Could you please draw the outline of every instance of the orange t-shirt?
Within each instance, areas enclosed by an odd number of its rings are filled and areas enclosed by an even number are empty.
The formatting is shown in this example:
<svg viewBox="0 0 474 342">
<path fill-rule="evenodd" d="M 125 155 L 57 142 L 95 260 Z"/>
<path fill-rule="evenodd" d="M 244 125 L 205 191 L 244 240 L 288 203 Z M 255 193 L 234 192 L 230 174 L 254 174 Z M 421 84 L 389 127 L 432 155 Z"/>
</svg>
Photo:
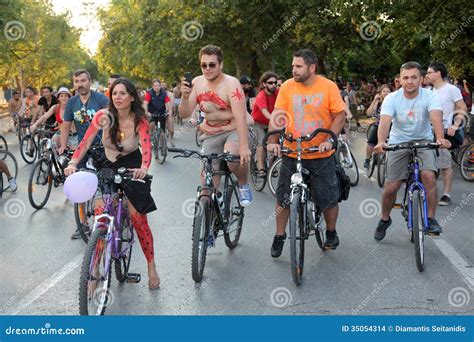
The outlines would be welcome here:
<svg viewBox="0 0 474 342">
<path fill-rule="evenodd" d="M 294 138 L 312 133 L 315 129 L 320 128 L 330 129 L 334 117 L 339 113 L 345 111 L 345 104 L 340 95 L 340 92 L 336 84 L 330 80 L 318 75 L 312 85 L 307 87 L 293 79 L 289 79 L 281 86 L 272 115 L 281 115 L 284 120 L 286 129 L 286 134 L 292 133 Z M 302 143 L 302 147 L 305 148 L 316 146 L 328 139 L 328 135 L 320 132 L 313 140 Z M 309 159 L 326 158 L 333 154 L 333 150 L 322 153 L 316 152 L 317 153 L 302 154 L 302 159 Z M 284 146 L 291 149 L 296 149 L 296 142 L 292 143 L 285 141 Z M 275 117 L 274 121 L 281 122 L 280 118 Z M 296 153 L 289 156 L 296 158 Z"/>
</svg>

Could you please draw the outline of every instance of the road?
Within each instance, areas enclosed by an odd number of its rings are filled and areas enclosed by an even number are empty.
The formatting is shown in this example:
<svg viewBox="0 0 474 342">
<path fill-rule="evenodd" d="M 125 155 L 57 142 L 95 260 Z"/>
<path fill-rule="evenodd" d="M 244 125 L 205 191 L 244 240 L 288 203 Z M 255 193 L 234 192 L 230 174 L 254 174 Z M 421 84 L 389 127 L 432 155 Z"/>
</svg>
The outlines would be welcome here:
<svg viewBox="0 0 474 342">
<path fill-rule="evenodd" d="M 199 180 L 198 174 L 199 164 L 197 160 L 169 158 L 164 165 L 153 164 L 150 172 L 154 175 L 152 193 L 158 208 L 149 218 L 155 241 L 156 260 L 162 283 L 160 290 L 151 291 L 147 288 L 146 261 L 139 247 L 134 249 L 131 271 L 143 274 L 140 284 L 120 284 L 113 278 L 111 288 L 114 300 L 107 310 L 108 315 L 326 315 L 352 314 L 369 315 L 407 315 L 473 314 L 474 264 L 473 234 L 474 220 L 474 184 L 462 181 L 456 169 L 451 206 L 438 208 L 437 217 L 445 231 L 440 238 L 427 238 L 425 245 L 425 271 L 421 273 L 416 270 L 413 245 L 409 242 L 403 218 L 397 211 L 392 213 L 393 222 L 385 239 L 379 243 L 372 238 L 380 210 L 381 190 L 375 182 L 362 175 L 358 187 L 352 188 L 349 200 L 342 203 L 337 228 L 341 242 L 337 250 L 323 253 L 312 238 L 307 243 L 303 286 L 295 287 L 291 277 L 288 239 L 281 257 L 275 260 L 269 256 L 274 230 L 274 199 L 267 189 L 260 193 L 254 193 L 254 204 L 247 208 L 241 242 L 235 250 L 228 250 L 222 240 L 218 240 L 216 248 L 209 250 L 203 282 L 195 284 L 191 277 L 191 247 L 192 203 Z M 19 190 L 15 193 L 6 192 L 0 202 L 0 264 L 2 271 L 0 286 L 0 314 L 41 315 L 74 315 L 78 313 L 79 270 L 85 245 L 81 240 L 71 240 L 70 236 L 74 229 L 73 206 L 65 200 L 61 187 L 54 189 L 45 209 L 36 211 L 29 205 L 26 188 L 30 168 L 21 158 L 14 135 L 10 133 L 7 138 L 19 164 Z M 193 129 L 177 127 L 177 147 L 195 148 Z M 364 134 L 353 133 L 353 151 L 361 166 L 365 147 Z"/>
</svg>

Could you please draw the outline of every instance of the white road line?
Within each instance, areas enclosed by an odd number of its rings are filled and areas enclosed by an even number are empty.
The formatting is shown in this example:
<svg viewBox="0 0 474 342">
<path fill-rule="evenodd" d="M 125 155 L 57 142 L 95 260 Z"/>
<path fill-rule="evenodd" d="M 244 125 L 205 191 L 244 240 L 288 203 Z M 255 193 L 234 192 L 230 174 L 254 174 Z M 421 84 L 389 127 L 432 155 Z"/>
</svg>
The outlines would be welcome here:
<svg viewBox="0 0 474 342">
<path fill-rule="evenodd" d="M 471 291 L 474 291 L 474 269 L 473 265 L 470 265 L 468 261 L 459 254 L 450 243 L 443 239 L 434 239 L 432 240 L 450 262 L 463 279 L 468 285 Z"/>
<path fill-rule="evenodd" d="M 18 303 L 14 309 L 10 311 L 7 315 L 16 315 L 29 306 L 33 303 L 45 293 L 63 279 L 81 264 L 83 256 L 82 254 L 79 254 L 66 264 L 58 271 L 48 278 L 41 283 L 35 288 L 23 297 L 23 299 Z"/>
</svg>

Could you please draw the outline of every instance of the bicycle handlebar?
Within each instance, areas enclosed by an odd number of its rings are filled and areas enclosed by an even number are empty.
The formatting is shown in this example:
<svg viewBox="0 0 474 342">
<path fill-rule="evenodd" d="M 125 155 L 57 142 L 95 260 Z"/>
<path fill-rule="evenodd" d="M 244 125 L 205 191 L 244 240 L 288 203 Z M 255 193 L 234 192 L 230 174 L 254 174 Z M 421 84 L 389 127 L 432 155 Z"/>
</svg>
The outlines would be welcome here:
<svg viewBox="0 0 474 342">
<path fill-rule="evenodd" d="M 399 144 L 389 145 L 384 148 L 387 151 L 393 151 L 407 149 L 424 149 L 422 148 L 431 149 L 437 149 L 441 146 L 436 143 L 423 143 L 425 144 L 417 143 L 402 143 L 404 144 Z"/>
<path fill-rule="evenodd" d="M 338 139 L 334 132 L 328 129 L 322 128 L 317 128 L 317 129 L 312 132 L 312 133 L 302 136 L 298 138 L 294 138 L 291 132 L 288 136 L 285 132 L 285 129 L 277 130 L 270 131 L 266 133 L 263 140 L 263 145 L 266 149 L 268 137 L 271 135 L 278 134 L 279 134 L 286 140 L 290 142 L 295 142 L 300 139 L 302 142 L 305 141 L 311 141 L 317 134 L 324 133 L 329 134 L 333 140 L 333 149 L 337 148 Z"/>
<path fill-rule="evenodd" d="M 181 155 L 174 156 L 174 158 L 180 158 L 178 157 L 188 158 L 193 156 L 197 157 L 201 159 L 206 159 L 210 161 L 215 160 L 224 160 L 228 162 L 239 162 L 241 157 L 227 153 L 226 153 L 219 155 L 215 153 L 209 154 L 203 154 L 197 151 L 193 150 L 189 150 L 177 148 L 168 148 L 168 151 L 171 152 L 176 153 L 180 153 Z"/>
</svg>

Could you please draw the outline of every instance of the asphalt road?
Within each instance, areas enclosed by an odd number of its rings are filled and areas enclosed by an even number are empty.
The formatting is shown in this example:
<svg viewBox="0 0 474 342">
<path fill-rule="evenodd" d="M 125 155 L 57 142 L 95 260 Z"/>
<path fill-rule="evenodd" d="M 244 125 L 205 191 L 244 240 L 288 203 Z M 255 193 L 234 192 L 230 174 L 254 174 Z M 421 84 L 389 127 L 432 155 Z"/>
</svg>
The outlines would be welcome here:
<svg viewBox="0 0 474 342">
<path fill-rule="evenodd" d="M 322 252 L 314 240 L 308 240 L 303 285 L 296 288 L 291 277 L 288 239 L 281 258 L 271 259 L 270 252 L 275 223 L 273 217 L 275 200 L 267 189 L 260 193 L 254 193 L 254 203 L 246 211 L 243 231 L 239 246 L 230 252 L 222 240 L 218 240 L 216 248 L 209 250 L 203 281 L 196 285 L 191 278 L 191 246 L 192 204 L 199 181 L 199 161 L 169 158 L 164 165 L 153 164 L 151 172 L 154 176 L 152 194 L 159 209 L 148 216 L 154 236 L 156 259 L 162 283 L 160 290 L 150 291 L 147 286 L 146 261 L 140 248 L 134 248 L 131 271 L 143 274 L 140 284 L 120 284 L 113 278 L 111 288 L 114 300 L 105 313 L 111 315 L 235 315 L 239 314 L 266 315 L 319 315 L 348 314 L 371 315 L 406 314 L 410 315 L 473 314 L 474 264 L 473 234 L 474 220 L 474 184 L 462 181 L 456 169 L 452 194 L 453 204 L 448 207 L 438 207 L 437 217 L 445 231 L 440 238 L 427 238 L 425 245 L 425 271 L 421 273 L 416 270 L 413 245 L 409 241 L 405 223 L 400 213 L 392 212 L 393 223 L 385 239 L 379 243 L 372 238 L 380 209 L 381 190 L 376 183 L 362 175 L 358 187 L 352 188 L 349 200 L 342 203 L 337 228 L 341 243 L 336 251 Z M 0 314 L 41 315 L 78 315 L 79 272 L 85 245 L 82 241 L 69 239 L 75 227 L 72 205 L 66 201 L 61 188 L 54 188 L 50 199 L 44 209 L 36 211 L 29 204 L 26 189 L 31 166 L 24 163 L 19 153 L 16 138 L 11 132 L 7 138 L 19 164 L 19 189 L 16 193 L 6 192 L 0 202 Z M 195 148 L 193 129 L 177 127 L 177 147 Z M 365 147 L 364 134 L 353 134 L 353 151 L 361 166 Z"/>
</svg>

